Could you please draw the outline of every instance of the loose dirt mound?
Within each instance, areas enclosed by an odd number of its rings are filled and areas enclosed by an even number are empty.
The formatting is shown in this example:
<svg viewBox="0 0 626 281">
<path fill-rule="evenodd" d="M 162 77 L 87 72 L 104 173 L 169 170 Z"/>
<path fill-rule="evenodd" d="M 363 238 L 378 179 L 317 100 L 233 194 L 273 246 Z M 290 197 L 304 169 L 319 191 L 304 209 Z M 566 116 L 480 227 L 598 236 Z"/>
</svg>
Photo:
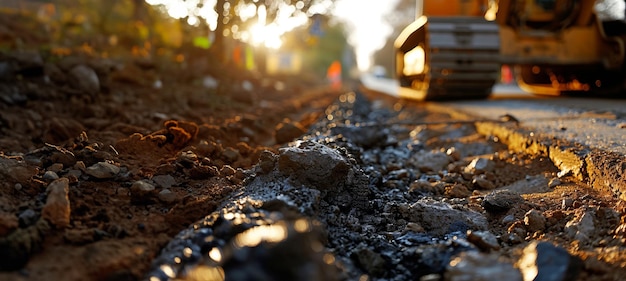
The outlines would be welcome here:
<svg viewBox="0 0 626 281">
<path fill-rule="evenodd" d="M 301 89 L 290 86 L 298 81 L 263 79 L 231 69 L 191 69 L 176 65 L 142 61 L 105 59 L 85 56 L 50 57 L 34 52 L 0 53 L 0 226 L 1 280 L 128 280 L 141 279 L 163 246 L 178 232 L 212 212 L 224 197 L 238 188 L 245 176 L 242 172 L 257 163 L 263 150 L 276 152 L 279 146 L 300 134 L 279 128 L 290 127 L 305 130 L 336 97 L 338 93 L 319 89 Z M 208 80 L 215 82 L 230 81 L 218 88 L 201 83 Z M 281 83 L 281 91 L 274 88 L 275 83 Z"/>
</svg>

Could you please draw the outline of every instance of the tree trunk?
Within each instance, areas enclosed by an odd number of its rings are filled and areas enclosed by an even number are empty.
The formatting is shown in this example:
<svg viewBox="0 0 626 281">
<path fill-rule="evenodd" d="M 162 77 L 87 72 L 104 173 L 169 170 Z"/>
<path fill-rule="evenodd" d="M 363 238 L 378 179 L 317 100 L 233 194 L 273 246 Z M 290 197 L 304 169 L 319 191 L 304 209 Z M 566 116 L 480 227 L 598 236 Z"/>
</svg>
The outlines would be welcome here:
<svg viewBox="0 0 626 281">
<path fill-rule="evenodd" d="M 224 20 L 224 6 L 227 0 L 217 0 L 215 10 L 218 15 L 214 41 L 211 48 L 213 51 L 212 53 L 217 56 L 220 62 L 226 62 L 227 58 L 228 58 L 225 54 L 224 45 L 225 47 L 224 40 L 224 36 L 223 34 L 225 29 Z"/>
</svg>

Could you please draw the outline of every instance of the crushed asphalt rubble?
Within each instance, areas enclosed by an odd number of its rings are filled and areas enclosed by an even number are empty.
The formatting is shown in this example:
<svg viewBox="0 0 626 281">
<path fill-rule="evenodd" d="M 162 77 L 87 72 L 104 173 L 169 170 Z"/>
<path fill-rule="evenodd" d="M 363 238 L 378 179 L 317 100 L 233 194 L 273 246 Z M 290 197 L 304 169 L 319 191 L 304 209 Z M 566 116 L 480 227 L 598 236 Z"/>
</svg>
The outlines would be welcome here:
<svg viewBox="0 0 626 281">
<path fill-rule="evenodd" d="M 279 149 L 277 153 L 266 151 L 261 153 L 258 163 L 244 172 L 242 188 L 236 190 L 211 213 L 174 237 L 153 262 L 146 280 L 619 280 L 626 275 L 626 223 L 623 202 L 613 196 L 587 187 L 574 176 L 561 173 L 547 155 L 515 153 L 493 136 L 479 134 L 472 123 L 450 121 L 446 124 L 409 126 L 402 122 L 389 126 L 361 126 L 361 124 L 390 124 L 405 120 L 450 120 L 445 113 L 428 112 L 399 101 L 374 100 L 361 93 L 351 92 L 341 96 L 304 135 Z"/>
<path fill-rule="evenodd" d="M 528 142 L 516 132 L 488 130 L 485 124 L 457 118 L 449 109 L 433 110 L 427 105 L 359 92 L 344 93 L 306 88 L 301 80 L 283 82 L 219 67 L 185 69 L 184 64 L 158 69 L 159 65 L 83 57 L 69 57 L 49 60 L 36 53 L 0 56 L 0 116 L 0 280 L 525 280 L 623 280 L 626 275 L 626 204 L 614 190 L 620 190 L 619 183 L 611 181 L 624 171 L 612 169 L 618 161 L 601 165 L 602 157 L 561 161 L 577 151 L 557 157 L 558 150 L 547 150 L 538 142 Z M 550 148 L 564 145 L 553 139 Z M 218 77 L 233 79 L 222 85 Z M 203 80 L 203 89 L 193 82 Z"/>
</svg>

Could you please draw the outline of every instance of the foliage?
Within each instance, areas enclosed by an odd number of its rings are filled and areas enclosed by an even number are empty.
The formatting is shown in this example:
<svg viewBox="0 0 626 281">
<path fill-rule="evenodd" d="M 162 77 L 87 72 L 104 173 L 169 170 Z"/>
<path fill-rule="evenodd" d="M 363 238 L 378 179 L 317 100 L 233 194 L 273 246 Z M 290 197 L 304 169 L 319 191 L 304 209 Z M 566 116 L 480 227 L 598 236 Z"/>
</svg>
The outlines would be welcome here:
<svg viewBox="0 0 626 281">
<path fill-rule="evenodd" d="M 319 76 L 324 77 L 327 69 L 333 61 L 337 60 L 341 62 L 344 60 L 344 56 L 350 48 L 348 44 L 344 27 L 339 24 L 330 24 L 326 23 L 322 35 L 313 40 L 307 41 L 312 45 L 305 49 L 305 71 L 309 71 Z M 343 67 L 344 71 L 348 69 L 347 67 Z"/>
<path fill-rule="evenodd" d="M 215 52 L 222 53 L 227 44 L 224 40 L 236 39 L 237 40 L 247 41 L 246 37 L 252 36 L 245 32 L 256 24 L 272 23 L 280 19 L 305 15 L 314 4 L 322 2 L 327 2 L 330 0 L 277 0 L 279 1 L 261 0 L 181 0 L 175 1 L 153 0 L 150 3 L 159 4 L 166 12 L 175 7 L 187 7 L 187 12 L 173 15 L 192 25 L 208 28 L 213 32 L 214 36 L 212 45 Z"/>
<path fill-rule="evenodd" d="M 100 56 L 127 56 L 151 58 L 160 60 L 167 59 L 176 63 L 192 65 L 215 63 L 214 57 L 222 57 L 222 63 L 230 63 L 233 43 L 238 37 L 236 30 L 241 31 L 257 23 L 259 11 L 266 11 L 265 20 L 268 24 L 286 16 L 299 16 L 310 22 L 283 34 L 284 47 L 290 50 L 294 50 L 305 55 L 303 71 L 323 78 L 327 67 L 335 60 L 341 60 L 348 48 L 343 29 L 340 25 L 327 25 L 328 18 L 323 19 L 323 34 L 311 32 L 311 26 L 320 16 L 306 16 L 313 5 L 331 0 L 282 0 L 278 1 L 258 0 L 178 0 L 184 4 L 191 4 L 185 16 L 177 18 L 170 16 L 167 5 L 149 5 L 159 0 L 110 0 L 106 1 L 94 0 L 50 0 L 44 3 L 37 2 L 38 7 L 29 10 L 30 18 L 37 19 L 34 23 L 44 26 L 32 28 L 33 31 L 45 30 L 37 40 L 30 40 L 34 46 L 58 57 L 77 52 Z M 211 28 L 210 21 L 200 20 L 193 24 L 193 17 L 198 16 L 197 9 L 208 8 L 204 5 L 212 5 L 219 24 Z M 11 36 L 24 38 L 33 32 L 16 32 Z M 263 60 L 263 51 L 258 49 L 258 60 Z M 248 7 L 248 14 L 243 13 L 244 7 Z M 44 14 L 41 5 L 46 5 Z M 210 45 L 209 52 L 205 51 Z M 207 60 L 207 56 L 214 56 Z M 254 13 L 250 14 L 250 8 Z"/>
<path fill-rule="evenodd" d="M 113 0 L 109 1 L 87 0 L 51 0 L 44 2 L 20 2 L 20 6 L 5 6 L 1 14 L 7 21 L 2 21 L 2 25 L 14 28 L 24 28 L 24 22 L 29 22 L 36 26 L 27 31 L 23 30 L 14 32 L 7 35 L 7 41 L 24 42 L 19 46 L 14 44 L 14 48 L 33 47 L 41 49 L 49 49 L 60 55 L 66 54 L 73 49 L 89 50 L 93 53 L 106 56 L 119 51 L 133 51 L 135 55 L 149 56 L 157 47 L 177 47 L 181 45 L 180 27 L 177 21 L 170 18 L 148 5 L 142 0 Z M 44 43 L 41 39 L 33 40 L 33 35 L 46 38 Z M 38 34 L 45 33 L 43 37 Z"/>
</svg>

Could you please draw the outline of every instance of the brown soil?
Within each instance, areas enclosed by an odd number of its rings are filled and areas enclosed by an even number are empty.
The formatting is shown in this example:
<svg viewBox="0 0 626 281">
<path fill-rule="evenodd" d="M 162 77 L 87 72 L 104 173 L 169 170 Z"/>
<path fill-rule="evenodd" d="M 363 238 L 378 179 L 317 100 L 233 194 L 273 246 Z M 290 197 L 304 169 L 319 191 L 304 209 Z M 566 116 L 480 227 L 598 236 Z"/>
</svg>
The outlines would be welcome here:
<svg viewBox="0 0 626 281">
<path fill-rule="evenodd" d="M 257 163 L 262 150 L 276 151 L 279 146 L 300 135 L 337 96 L 339 92 L 317 87 L 302 88 L 303 82 L 292 79 L 260 78 L 229 66 L 213 66 L 210 57 L 193 58 L 210 64 L 182 64 L 126 59 L 118 60 L 72 55 L 53 61 L 37 52 L 0 54 L 0 62 L 12 70 L 1 74 L 0 94 L 3 98 L 0 108 L 0 165 L 5 171 L 0 172 L 0 246 L 17 248 L 18 253 L 3 265 L 0 280 L 128 280 L 141 279 L 160 250 L 175 234 L 213 211 L 221 199 L 240 186 L 244 170 Z M 39 217 L 46 204 L 46 189 L 54 179 L 45 174 L 49 170 L 69 180 L 68 200 L 71 212 L 69 224 L 48 222 Z M 77 66 L 86 66 L 97 73 L 101 87 L 93 94 L 70 73 Z M 101 179 L 89 174 L 89 167 L 104 161 L 122 169 L 113 176 Z M 149 181 L 156 189 L 142 193 L 131 188 L 134 181 Z M 223 83 L 218 88 L 204 87 L 201 82 L 209 76 Z M 17 218 L 27 210 L 37 222 L 22 222 Z M 164 190 L 170 190 L 175 196 L 158 195 Z M 252 91 L 242 88 L 245 83 L 253 86 Z M 54 212 L 46 218 L 63 216 Z"/>
</svg>

